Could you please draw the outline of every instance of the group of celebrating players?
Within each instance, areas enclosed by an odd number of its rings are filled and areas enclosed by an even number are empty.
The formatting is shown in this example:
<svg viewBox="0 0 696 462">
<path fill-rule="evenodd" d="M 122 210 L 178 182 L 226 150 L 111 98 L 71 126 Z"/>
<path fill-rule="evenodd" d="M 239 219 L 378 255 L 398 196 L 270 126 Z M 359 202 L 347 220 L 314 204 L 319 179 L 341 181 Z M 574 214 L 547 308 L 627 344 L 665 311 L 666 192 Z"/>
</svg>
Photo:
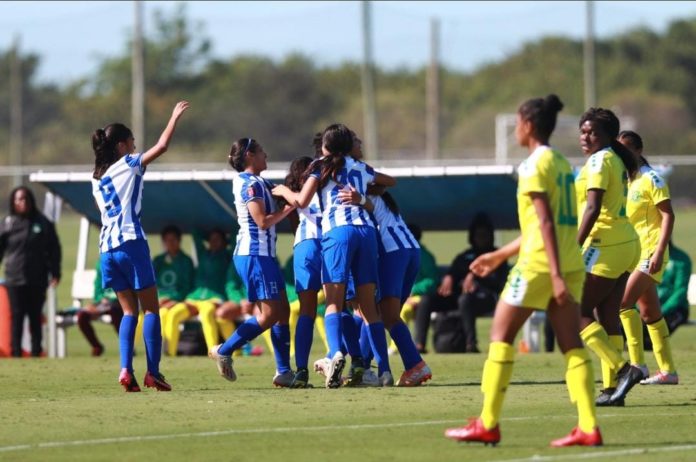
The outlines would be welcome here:
<svg viewBox="0 0 696 462">
<path fill-rule="evenodd" d="M 601 445 L 603 440 L 596 422 L 595 406 L 623 406 L 627 393 L 635 384 L 677 384 L 678 378 L 671 355 L 668 330 L 657 301 L 656 288 L 668 259 L 667 248 L 674 221 L 666 183 L 642 156 L 642 140 L 635 132 L 619 132 L 619 119 L 609 110 L 591 107 L 580 119 L 580 145 L 588 160 L 576 177 L 568 161 L 548 144 L 563 105 L 557 95 L 527 100 L 517 111 L 516 138 L 530 153 L 518 168 L 519 183 L 517 197 L 521 236 L 504 247 L 476 258 L 470 270 L 484 277 L 513 255 L 519 255 L 495 311 L 481 388 L 484 396 L 482 415 L 465 426 L 444 432 L 450 439 L 497 444 L 500 440 L 499 418 L 513 368 L 515 335 L 534 310 L 546 310 L 567 363 L 566 380 L 571 401 L 578 406 L 579 423 L 568 436 L 551 442 L 552 446 Z M 236 381 L 232 354 L 269 329 L 276 360 L 275 386 L 298 388 L 310 387 L 308 365 L 319 295 L 326 297 L 325 328 L 329 354 L 314 363 L 314 369 L 324 376 L 326 388 L 364 384 L 373 357 L 377 365 L 378 385 L 417 386 L 433 378 L 399 313 L 410 292 L 419 268 L 419 246 L 399 214 L 397 203 L 387 190 L 397 181 L 364 163 L 360 138 L 344 124 L 332 124 L 314 138 L 315 156 L 293 160 L 285 184 L 275 186 L 261 176 L 268 157 L 260 143 L 251 137 L 234 141 L 227 161 L 238 173 L 232 183 L 239 228 L 232 260 L 256 314 L 240 324 L 224 343 L 211 347 L 209 353 L 224 379 Z M 119 331 L 121 362 L 120 384 L 128 391 L 138 389 L 132 366 L 133 343 L 139 304 L 145 312 L 143 327 L 147 364 L 144 385 L 161 390 L 172 390 L 159 370 L 162 340 L 155 279 L 140 218 L 144 168 L 166 150 L 178 121 L 189 105 L 180 101 L 155 147 L 137 155 L 131 131 L 120 123 L 96 131 L 92 138 L 95 155 L 93 194 L 101 212 L 100 257 L 104 286 L 114 288 L 124 312 Z M 293 253 L 295 288 L 299 296 L 300 314 L 295 332 L 295 371 L 290 367 L 290 310 L 283 276 L 276 257 L 276 225 L 288 217 L 296 230 Z M 660 371 L 650 378 L 644 361 L 642 320 L 646 323 Z M 385 328 L 397 346 L 405 371 L 395 383 L 389 363 Z M 592 363 L 583 343 L 601 359 L 604 388 L 595 401 Z M 623 359 L 622 323 L 628 340 L 629 361 Z M 347 355 L 351 360 L 349 371 L 343 378 Z"/>
</svg>

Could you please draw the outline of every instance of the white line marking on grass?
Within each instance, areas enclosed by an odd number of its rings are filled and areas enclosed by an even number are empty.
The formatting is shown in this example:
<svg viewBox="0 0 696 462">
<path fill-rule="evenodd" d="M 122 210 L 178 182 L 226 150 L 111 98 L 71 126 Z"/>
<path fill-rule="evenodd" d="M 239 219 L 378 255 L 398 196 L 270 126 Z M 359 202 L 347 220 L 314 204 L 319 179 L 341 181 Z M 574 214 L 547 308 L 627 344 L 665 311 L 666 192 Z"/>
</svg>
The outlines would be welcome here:
<svg viewBox="0 0 696 462">
<path fill-rule="evenodd" d="M 568 460 L 576 460 L 602 458 L 614 456 L 637 455 L 650 454 L 663 452 L 682 451 L 696 449 L 696 444 L 688 444 L 690 445 L 646 447 L 621 450 L 596 452 L 592 448 L 588 448 L 588 452 L 579 454 L 575 454 L 547 456 L 535 455 L 527 458 L 498 460 L 497 462 L 542 462 Z"/>
<path fill-rule="evenodd" d="M 37 449 L 41 449 L 136 442 L 164 440 L 182 438 L 210 437 L 246 434 L 298 432 L 307 431 L 344 430 L 357 430 L 453 424 L 465 422 L 465 418 L 460 419 L 389 423 L 334 425 L 295 427 L 260 428 L 252 429 L 235 429 L 215 431 L 166 434 L 129 436 L 83 440 L 45 442 L 29 444 L 6 446 L 0 446 L 0 453 Z M 683 414 L 665 413 L 631 414 L 604 414 L 599 418 L 628 417 L 640 418 L 648 416 L 654 417 L 659 416 L 677 417 L 682 416 L 692 416 L 692 413 Z M 550 419 L 570 419 L 576 415 L 556 415 L 547 417 L 531 416 L 510 417 L 502 420 L 507 421 L 527 421 L 541 418 Z M 556 460 L 544 458 L 556 456 L 532 456 L 532 458 L 515 460 L 524 461 Z M 632 449 L 639 453 L 650 450 L 667 450 L 662 448 L 647 449 Z M 696 445 L 683 447 L 686 448 L 696 448 Z M 594 456 L 601 453 L 596 452 L 589 455 Z M 574 454 L 573 458 L 583 458 Z M 624 454 L 620 450 L 617 454 Z M 633 452 L 626 452 L 627 455 Z"/>
</svg>

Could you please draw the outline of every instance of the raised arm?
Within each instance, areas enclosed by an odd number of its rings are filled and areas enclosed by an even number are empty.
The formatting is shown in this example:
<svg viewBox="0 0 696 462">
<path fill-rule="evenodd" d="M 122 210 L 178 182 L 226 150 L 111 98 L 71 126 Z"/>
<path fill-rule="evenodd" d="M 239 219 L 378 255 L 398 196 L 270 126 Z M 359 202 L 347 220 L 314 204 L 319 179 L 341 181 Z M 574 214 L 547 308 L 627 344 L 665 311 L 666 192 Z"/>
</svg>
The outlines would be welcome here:
<svg viewBox="0 0 696 462">
<path fill-rule="evenodd" d="M 141 165 L 144 167 L 156 159 L 166 151 L 176 128 L 177 123 L 182 114 L 188 109 L 189 103 L 185 101 L 181 101 L 176 104 L 174 108 L 171 116 L 167 125 L 156 144 L 143 154 L 141 161 Z"/>
</svg>

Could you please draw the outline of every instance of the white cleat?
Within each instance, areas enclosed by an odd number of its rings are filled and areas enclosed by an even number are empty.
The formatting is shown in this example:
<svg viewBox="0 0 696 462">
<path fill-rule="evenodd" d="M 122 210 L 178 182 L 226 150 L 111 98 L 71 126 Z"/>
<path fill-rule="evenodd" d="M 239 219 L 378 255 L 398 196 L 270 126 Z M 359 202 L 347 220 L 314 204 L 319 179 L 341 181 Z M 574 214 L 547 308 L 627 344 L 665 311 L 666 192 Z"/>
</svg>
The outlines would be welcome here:
<svg viewBox="0 0 696 462">
<path fill-rule="evenodd" d="M 326 376 L 326 383 L 325 381 L 326 388 L 338 388 L 342 385 L 341 374 L 345 366 L 345 359 L 342 353 L 340 351 L 335 353 L 335 354 L 331 360 L 329 366 L 327 370 L 325 370 Z"/>
<path fill-rule="evenodd" d="M 208 356 L 215 361 L 219 372 L 222 377 L 231 382 L 236 381 L 237 377 L 235 372 L 233 368 L 233 361 L 231 356 L 220 355 L 218 351 L 221 345 L 217 345 L 212 347 L 209 351 Z"/>
<path fill-rule="evenodd" d="M 330 367 L 331 361 L 329 358 L 324 357 L 314 362 L 314 371 L 321 375 L 325 377 L 327 376 L 327 372 Z"/>
<path fill-rule="evenodd" d="M 667 373 L 660 371 L 650 377 L 645 379 L 640 382 L 641 385 L 677 385 L 679 382 L 677 373 Z"/>
</svg>

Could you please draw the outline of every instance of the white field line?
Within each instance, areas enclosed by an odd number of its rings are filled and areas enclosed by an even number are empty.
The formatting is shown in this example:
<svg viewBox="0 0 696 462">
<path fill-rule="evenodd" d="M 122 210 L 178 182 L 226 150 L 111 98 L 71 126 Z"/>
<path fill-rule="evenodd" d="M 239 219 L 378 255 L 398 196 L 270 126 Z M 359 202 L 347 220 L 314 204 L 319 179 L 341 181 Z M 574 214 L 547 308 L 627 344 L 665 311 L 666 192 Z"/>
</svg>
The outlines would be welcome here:
<svg viewBox="0 0 696 462">
<path fill-rule="evenodd" d="M 501 459 L 494 462 L 547 462 L 573 460 L 580 460 L 602 458 L 616 456 L 637 455 L 652 454 L 664 452 L 683 451 L 696 449 L 696 444 L 687 445 L 647 447 L 610 451 L 599 451 L 595 452 L 592 448 L 588 448 L 588 452 L 577 454 L 573 454 L 553 456 L 545 456 L 535 455 L 527 458 L 513 459 Z"/>
<path fill-rule="evenodd" d="M 309 432 L 331 430 L 355 430 L 408 427 L 464 423 L 465 418 L 453 420 L 437 420 L 395 423 L 363 424 L 332 425 L 296 427 L 259 428 L 253 429 L 235 429 L 215 431 L 166 434 L 154 435 L 142 435 L 80 440 L 45 442 L 30 444 L 0 446 L 0 453 L 39 449 L 55 448 L 123 443 L 164 440 L 183 438 L 211 437 L 252 434 L 300 432 Z M 625 414 L 620 413 L 601 415 L 599 419 L 619 417 L 634 417 L 638 418 L 664 416 L 670 417 L 693 416 L 694 414 L 655 413 L 641 414 Z M 633 451 L 643 452 L 668 449 L 659 447 L 610 452 L 610 454 L 633 454 Z M 505 417 L 504 421 L 526 421 L 540 419 L 538 416 Z M 558 460 L 554 458 L 544 458 L 547 456 L 534 456 L 526 459 L 515 459 L 515 461 L 535 461 Z M 543 417 L 547 419 L 572 419 L 575 415 L 558 415 Z M 594 452 L 587 455 L 573 455 L 572 458 L 598 457 L 599 452 Z M 671 450 L 679 450 L 682 446 L 670 446 Z M 684 449 L 696 448 L 696 445 L 683 446 Z"/>
</svg>

